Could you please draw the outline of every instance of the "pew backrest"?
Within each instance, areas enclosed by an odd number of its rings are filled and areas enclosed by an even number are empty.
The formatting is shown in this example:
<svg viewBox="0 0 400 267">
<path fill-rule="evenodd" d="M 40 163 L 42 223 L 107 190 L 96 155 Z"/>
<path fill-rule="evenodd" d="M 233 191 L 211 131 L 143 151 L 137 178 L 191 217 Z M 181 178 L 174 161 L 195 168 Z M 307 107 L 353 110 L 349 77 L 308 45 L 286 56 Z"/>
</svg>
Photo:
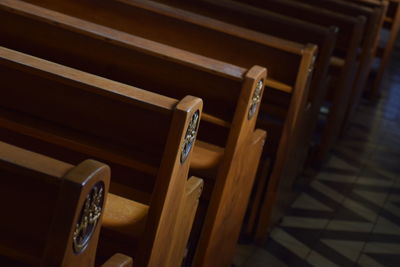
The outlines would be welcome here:
<svg viewBox="0 0 400 267">
<path fill-rule="evenodd" d="M 361 16 L 353 18 L 327 10 L 321 9 L 317 9 L 309 5 L 295 1 L 287 0 L 271 0 L 267 1 L 251 0 L 237 0 L 240 2 L 248 3 L 271 11 L 311 22 L 319 25 L 323 25 L 328 27 L 335 26 L 339 28 L 339 32 L 337 40 L 337 47 L 343 50 L 347 50 L 352 40 L 354 34 L 358 29 L 362 31 L 365 23 L 365 18 L 361 17 Z M 359 45 L 358 41 L 357 45 Z"/>
<path fill-rule="evenodd" d="M 242 89 L 247 69 L 180 50 L 119 31 L 25 3 L 1 0 L 1 4 L 4 21 L 2 29 L 1 43 L 6 46 L 56 62 L 129 84 L 135 85 L 147 90 L 177 98 L 182 98 L 188 93 L 201 97 L 206 103 L 203 127 L 199 134 L 212 143 L 224 146 L 232 123 L 241 91 L 252 90 L 248 88 Z M 207 128 L 214 124 L 212 136 L 207 137 Z M 256 80 L 253 89 L 259 80 L 265 80 L 260 73 Z M 74 47 L 69 44 L 69 40 L 74 40 Z"/>
</svg>

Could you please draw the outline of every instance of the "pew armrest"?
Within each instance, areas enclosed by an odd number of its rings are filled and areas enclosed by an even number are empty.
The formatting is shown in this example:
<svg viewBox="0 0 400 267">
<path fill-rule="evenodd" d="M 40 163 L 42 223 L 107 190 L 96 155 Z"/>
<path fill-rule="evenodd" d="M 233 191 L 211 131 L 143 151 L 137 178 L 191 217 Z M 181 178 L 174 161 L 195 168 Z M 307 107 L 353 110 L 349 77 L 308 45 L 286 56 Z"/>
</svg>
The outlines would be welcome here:
<svg viewBox="0 0 400 267">
<path fill-rule="evenodd" d="M 148 206 L 135 201 L 131 200 L 109 193 L 107 199 L 105 207 L 105 211 L 103 219 L 103 227 L 107 228 L 111 230 L 128 236 L 134 239 L 138 239 L 141 234 L 143 233 L 148 213 L 149 208 Z"/>
<path fill-rule="evenodd" d="M 131 257 L 125 255 L 120 253 L 116 253 L 108 260 L 101 266 L 104 267 L 132 267 L 133 265 L 133 261 Z"/>
<path fill-rule="evenodd" d="M 198 140 L 196 140 L 192 156 L 190 165 L 190 169 L 197 175 L 204 178 L 209 177 L 213 177 L 217 170 L 224 154 L 224 149 L 218 146 L 214 145 Z"/>
</svg>

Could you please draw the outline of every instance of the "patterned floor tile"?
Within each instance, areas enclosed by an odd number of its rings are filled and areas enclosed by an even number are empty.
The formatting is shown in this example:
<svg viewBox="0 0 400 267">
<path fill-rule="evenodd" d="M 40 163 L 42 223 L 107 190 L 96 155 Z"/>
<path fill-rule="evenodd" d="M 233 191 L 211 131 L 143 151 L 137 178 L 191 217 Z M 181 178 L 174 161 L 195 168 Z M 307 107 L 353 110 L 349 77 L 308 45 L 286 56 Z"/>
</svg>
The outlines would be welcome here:
<svg viewBox="0 0 400 267">
<path fill-rule="evenodd" d="M 359 222 L 343 220 L 331 220 L 328 224 L 326 228 L 328 230 L 342 231 L 357 232 L 364 232 L 368 233 L 372 231 L 374 224 L 369 222 Z"/>
<path fill-rule="evenodd" d="M 400 237 L 400 226 L 397 224 L 389 220 L 384 217 L 379 217 L 373 230 L 372 233 L 382 234 L 399 235 Z"/>
<path fill-rule="evenodd" d="M 321 242 L 325 244 L 339 253 L 347 258 L 353 262 L 355 262 L 358 258 L 365 244 L 364 242 L 351 241 L 343 240 L 338 240 L 322 239 Z"/>
<path fill-rule="evenodd" d="M 254 254 L 257 249 L 258 251 L 258 247 L 254 245 L 245 245 L 241 244 L 237 246 L 235 256 L 234 256 L 232 264 L 237 267 L 241 266 Z"/>
<path fill-rule="evenodd" d="M 332 211 L 332 209 L 328 206 L 324 204 L 316 199 L 305 193 L 301 193 L 299 196 L 292 205 L 292 208 L 303 209 L 309 210 L 328 211 Z"/>
<path fill-rule="evenodd" d="M 306 256 L 310 253 L 311 249 L 303 243 L 292 236 L 279 227 L 278 227 L 274 229 L 273 229 L 270 235 L 273 240 L 290 251 L 290 252 L 294 254 L 298 257 L 302 259 L 306 258 Z"/>
<path fill-rule="evenodd" d="M 362 254 L 359 259 L 358 264 L 363 267 L 386 267 L 371 257 L 365 254 Z"/>
<path fill-rule="evenodd" d="M 281 223 L 280 224 L 281 227 L 291 227 L 302 228 L 321 229 L 325 229 L 330 221 L 328 219 L 310 218 L 304 217 L 284 216 Z"/>
<path fill-rule="evenodd" d="M 400 259 L 400 255 L 392 255 L 382 254 L 378 254 L 368 253 L 370 254 L 366 254 L 377 262 L 386 267 L 398 267 L 399 265 Z"/>
<path fill-rule="evenodd" d="M 260 248 L 255 251 L 255 252 L 250 259 L 249 259 L 241 266 L 244 267 L 267 267 L 265 266 L 272 267 L 288 267 L 288 265 L 281 261 L 270 253 L 264 249 Z"/>
<path fill-rule="evenodd" d="M 307 258 L 307 259 L 305 260 L 313 266 L 318 267 L 322 266 L 329 267 L 339 267 L 339 265 L 337 265 L 317 252 L 313 250 Z"/>
</svg>

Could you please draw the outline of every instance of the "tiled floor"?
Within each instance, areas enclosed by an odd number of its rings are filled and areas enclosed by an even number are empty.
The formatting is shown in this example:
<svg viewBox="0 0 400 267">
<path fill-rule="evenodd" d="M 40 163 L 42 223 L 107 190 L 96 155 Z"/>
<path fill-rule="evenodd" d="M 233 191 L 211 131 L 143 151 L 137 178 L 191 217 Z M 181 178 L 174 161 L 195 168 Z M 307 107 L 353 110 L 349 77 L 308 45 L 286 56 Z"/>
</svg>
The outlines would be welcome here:
<svg viewBox="0 0 400 267">
<path fill-rule="evenodd" d="M 345 136 L 336 146 L 327 164 L 318 174 L 311 184 L 302 188 L 299 196 L 286 213 L 280 225 L 272 230 L 268 241 L 264 246 L 240 245 L 234 263 L 237 267 L 280 266 L 369 266 L 374 267 L 385 266 L 389 267 L 400 266 L 400 45 L 395 51 L 383 85 L 385 90 L 379 103 L 373 105 L 365 102 L 359 108 L 352 124 Z"/>
</svg>

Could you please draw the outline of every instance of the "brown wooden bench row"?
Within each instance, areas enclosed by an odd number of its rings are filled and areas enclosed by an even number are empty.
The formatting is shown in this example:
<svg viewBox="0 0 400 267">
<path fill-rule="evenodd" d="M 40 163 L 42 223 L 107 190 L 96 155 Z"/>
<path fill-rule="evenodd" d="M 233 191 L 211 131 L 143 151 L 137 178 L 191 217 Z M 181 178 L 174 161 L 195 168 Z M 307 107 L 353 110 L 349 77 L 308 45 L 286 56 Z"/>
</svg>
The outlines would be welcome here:
<svg viewBox="0 0 400 267">
<path fill-rule="evenodd" d="M 210 199 L 202 233 L 201 243 L 196 250 L 198 261 L 211 260 L 227 261 L 226 257 L 213 258 L 207 255 L 216 252 L 210 248 L 223 241 L 227 254 L 232 254 L 235 244 L 246 205 L 265 135 L 263 131 L 254 131 L 258 108 L 265 79 L 265 70 L 254 66 L 249 72 L 245 69 L 199 56 L 97 25 L 34 6 L 23 3 L 2 2 L 4 4 L 3 14 L 7 21 L 17 27 L 11 31 L 4 28 L 2 41 L 3 45 L 110 78 L 132 84 L 136 84 L 143 88 L 176 97 L 189 93 L 200 96 L 205 100 L 206 105 L 202 129 L 199 134 L 201 141 L 196 144 L 191 173 L 207 173 L 206 194 L 205 199 Z M 128 186 L 137 186 L 140 190 L 147 191 L 152 187 L 149 179 L 136 179 L 139 181 L 129 181 L 120 174 L 114 190 L 125 196 L 129 193 Z M 18 27 L 28 27 L 32 26 L 32 36 L 21 35 Z M 72 47 L 62 40 L 75 40 L 76 46 Z M 226 227 L 224 221 L 231 217 L 232 227 Z M 224 235 L 231 237 L 233 241 L 222 239 Z M 46 33 L 46 38 L 41 39 L 40 33 Z M 53 40 L 53 44 L 47 41 L 49 37 Z M 169 75 L 162 75 L 166 70 Z M 55 19 L 58 25 L 52 24 Z M 20 37 L 26 41 L 20 42 Z M 91 50 L 83 49 L 89 46 Z M 99 53 L 105 57 L 99 58 Z M 142 131 L 147 133 L 149 128 Z M 108 117 L 122 117 L 112 115 Z M 32 20 L 26 23 L 25 19 Z"/>
<path fill-rule="evenodd" d="M 265 136 L 264 131 L 254 130 L 256 124 L 269 133 L 260 166 L 245 231 L 254 234 L 259 241 L 265 238 L 269 224 L 279 217 L 280 210 L 272 211 L 277 202 L 288 201 L 292 183 L 302 170 L 310 145 L 321 107 L 327 103 L 327 119 L 316 154 L 319 161 L 324 159 L 353 111 L 370 68 L 379 29 L 376 25 L 383 17 L 382 5 L 363 7 L 333 0 L 324 0 L 324 5 L 312 0 L 254 1 L 153 1 L 131 0 L 97 1 L 27 1 L 33 4 L 4 0 L 0 0 L 0 14 L 4 22 L 0 26 L 0 45 L 80 70 L 183 101 L 188 94 L 201 97 L 205 103 L 198 140 L 194 148 L 189 173 L 205 179 L 205 189 L 195 220 L 187 258 L 195 266 L 225 266 L 232 258 L 259 161 Z M 102 111 L 102 116 L 111 120 L 98 129 L 90 128 L 84 120 L 95 114 L 94 109 L 78 120 L 74 120 L 87 102 L 101 107 L 104 102 L 91 95 L 86 95 L 70 84 L 73 93 L 61 98 L 69 89 L 50 90 L 45 88 L 50 82 L 26 79 L 35 89 L 48 96 L 46 107 L 39 96 L 28 94 L 30 100 L 39 98 L 36 106 L 23 100 L 4 101 L 5 114 L 13 118 L 15 110 L 32 118 L 21 121 L 20 125 L 0 126 L 6 130 L 0 137 L 9 138 L 11 132 L 14 137 L 8 141 L 74 164 L 88 157 L 94 157 L 110 165 L 112 170 L 111 192 L 118 196 L 111 210 L 117 210 L 125 205 L 119 201 L 140 201 L 151 208 L 164 206 L 180 215 L 183 211 L 194 215 L 195 203 L 188 206 L 179 204 L 173 208 L 166 197 L 153 205 L 154 190 L 177 190 L 175 201 L 185 198 L 185 186 L 169 187 L 167 182 L 157 185 L 159 171 L 156 166 L 168 158 L 160 149 L 171 142 L 165 142 L 168 130 L 155 137 L 148 133 L 171 124 L 166 118 L 150 119 L 148 112 L 131 112 L 140 127 L 126 126 L 127 110 L 110 101 Z M 137 244 L 132 234 L 141 231 L 127 227 L 115 227 L 112 215 L 106 222 L 100 241 L 98 258 L 105 259 L 117 251 L 134 257 L 139 266 L 144 266 L 152 260 L 166 259 L 172 266 L 182 258 L 192 219 L 177 221 L 172 228 L 177 229 L 184 225 L 186 230 L 172 237 L 174 246 L 179 246 L 175 255 L 169 250 L 153 249 L 151 244 L 167 240 L 158 237 L 142 243 L 138 254 L 132 253 Z M 101 150 L 79 146 L 73 142 L 89 142 L 90 146 L 101 146 Z M 132 167 L 138 168 L 136 179 L 129 179 Z M 129 143 L 131 138 L 141 140 L 140 146 Z M 53 138 L 47 139 L 46 132 L 55 130 Z M 56 138 L 61 130 L 68 129 L 62 138 Z M 158 256 L 147 255 L 153 251 L 164 251 Z M 255 65 L 267 66 L 269 75 L 265 77 L 265 70 Z M 43 110 L 59 110 L 49 115 Z M 108 156 L 103 151 L 116 149 Z M 72 111 L 65 103 L 74 103 Z M 10 80 L 22 74 L 11 75 Z M 265 98 L 261 99 L 265 86 Z"/>
<path fill-rule="evenodd" d="M 229 0 L 217 1 L 206 0 L 198 1 L 158 0 L 158 1 L 218 19 L 257 31 L 302 43 L 313 43 L 318 45 L 321 53 L 317 58 L 311 90 L 310 98 L 320 99 L 311 103 L 315 103 L 311 123 L 304 123 L 300 126 L 308 125 L 308 135 L 295 135 L 285 141 L 283 134 L 281 141 L 285 143 L 291 142 L 300 143 L 299 139 L 308 140 L 315 127 L 318 117 L 319 109 L 324 101 L 330 109 L 324 109 L 327 120 L 322 132 L 321 143 L 316 151 L 317 158 L 321 163 L 326 157 L 328 152 L 354 110 L 369 71 L 377 32 L 376 24 L 382 16 L 382 8 L 365 8 L 333 0 L 327 0 L 322 3 L 310 0 L 298 1 L 255 1 L 233 1 Z M 267 234 L 268 224 L 278 219 L 281 211 L 276 211 L 271 221 L 271 212 L 277 197 L 282 201 L 290 202 L 291 184 L 298 173 L 277 161 L 274 165 L 267 189 L 259 185 L 260 191 L 268 192 L 263 196 L 257 192 L 254 197 L 256 204 L 252 205 L 247 232 L 255 231 L 256 239 L 264 240 Z M 301 150 L 288 150 L 292 153 L 300 153 L 301 157 L 292 157 L 297 159 L 305 157 Z M 127 3 L 136 3 L 141 1 L 133 0 L 120 0 Z M 259 217 L 258 225 L 254 225 L 254 217 Z M 329 87 L 327 97 L 324 99 L 326 87 Z M 335 45 L 334 39 L 337 34 L 337 41 Z M 331 58 L 333 48 L 334 57 Z"/>
<path fill-rule="evenodd" d="M 309 139 L 305 138 L 297 138 L 297 142 L 288 143 L 282 141 L 281 136 L 303 136 L 302 132 L 309 127 L 302 127 L 309 119 L 311 111 L 308 93 L 310 71 L 316 51 L 314 46 L 290 42 L 263 34 L 258 33 L 215 20 L 211 22 L 209 18 L 149 1 L 131 1 L 124 3 L 113 1 L 104 2 L 100 5 L 93 6 L 93 1 L 67 1 L 61 2 L 45 1 L 35 2 L 52 9 L 119 30 L 172 46 L 180 48 L 242 67 L 248 68 L 256 64 L 268 67 L 269 74 L 265 83 L 267 89 L 258 123 L 259 127 L 266 130 L 273 128 L 270 132 L 266 147 L 268 149 L 267 154 L 276 159 L 278 146 L 280 150 L 279 164 L 288 169 L 299 170 L 304 157 L 299 156 L 290 158 L 285 157 L 287 151 L 307 151 Z M 132 20 L 133 15 L 138 20 Z M 274 62 L 280 62 L 279 66 Z"/>
</svg>

